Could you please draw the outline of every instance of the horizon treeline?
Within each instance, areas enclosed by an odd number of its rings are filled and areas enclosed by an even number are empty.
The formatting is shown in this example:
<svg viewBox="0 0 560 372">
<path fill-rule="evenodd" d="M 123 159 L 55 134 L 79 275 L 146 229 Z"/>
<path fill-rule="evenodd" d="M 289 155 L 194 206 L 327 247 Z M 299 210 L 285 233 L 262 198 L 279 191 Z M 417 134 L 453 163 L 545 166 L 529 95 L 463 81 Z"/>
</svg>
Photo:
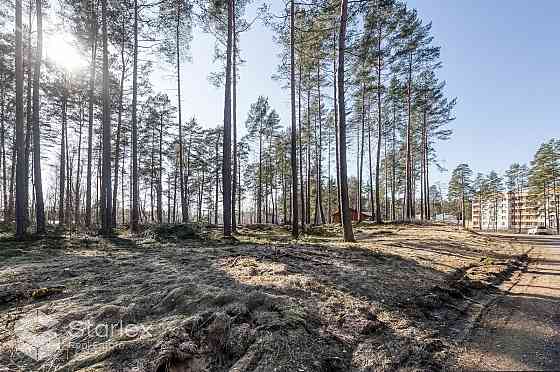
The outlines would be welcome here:
<svg viewBox="0 0 560 372">
<path fill-rule="evenodd" d="M 197 222 L 223 225 L 225 236 L 230 236 L 239 224 L 258 223 L 291 224 L 294 237 L 309 226 L 334 222 L 334 214 L 340 212 L 346 240 L 353 240 L 351 210 L 376 222 L 432 218 L 434 186 L 430 182 L 430 169 L 439 168 L 435 144 L 450 137 L 456 99 L 448 98 L 438 72 L 442 64 L 429 22 L 422 20 L 416 10 L 397 0 L 354 1 L 316 0 L 304 3 L 285 2 L 275 14 L 269 5 L 258 8 L 248 0 L 128 0 L 116 2 L 104 0 L 15 1 L 0 5 L 0 204 L 4 221 L 15 224 L 18 238 L 33 230 L 43 234 L 49 224 L 78 229 L 98 229 L 109 235 L 116 226 L 138 231 L 140 224 Z M 237 112 L 237 87 L 244 82 L 238 66 L 259 61 L 245 61 L 242 54 L 243 46 L 243 36 L 257 21 L 270 28 L 280 49 L 280 62 L 274 78 L 290 90 L 291 117 L 281 118 L 268 97 L 256 95 L 248 112 Z M 215 35 L 215 69 L 208 81 L 224 91 L 223 123 L 215 128 L 183 115 L 180 86 L 188 80 L 189 44 L 199 31 Z M 44 29 L 60 28 L 60 37 L 72 35 L 72 47 L 85 58 L 82 66 L 69 68 L 44 55 Z M 163 63 L 173 72 L 177 92 L 161 92 L 153 78 L 155 65 Z"/>
</svg>

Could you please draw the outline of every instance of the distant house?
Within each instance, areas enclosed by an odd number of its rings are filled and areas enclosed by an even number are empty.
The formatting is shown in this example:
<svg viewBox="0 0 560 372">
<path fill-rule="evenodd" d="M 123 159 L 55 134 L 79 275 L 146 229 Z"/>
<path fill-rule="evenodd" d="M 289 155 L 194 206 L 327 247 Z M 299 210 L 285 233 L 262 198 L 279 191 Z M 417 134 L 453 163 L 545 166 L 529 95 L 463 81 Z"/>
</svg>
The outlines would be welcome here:
<svg viewBox="0 0 560 372">
<path fill-rule="evenodd" d="M 341 215 L 340 211 L 336 211 L 332 216 L 333 223 L 340 223 L 341 221 Z M 358 217 L 359 215 L 357 210 L 350 208 L 350 211 L 352 215 L 352 221 L 356 221 L 360 220 Z M 367 220 L 371 219 L 371 214 L 370 214 L 366 212 L 362 212 L 361 215 L 361 220 Z"/>
</svg>

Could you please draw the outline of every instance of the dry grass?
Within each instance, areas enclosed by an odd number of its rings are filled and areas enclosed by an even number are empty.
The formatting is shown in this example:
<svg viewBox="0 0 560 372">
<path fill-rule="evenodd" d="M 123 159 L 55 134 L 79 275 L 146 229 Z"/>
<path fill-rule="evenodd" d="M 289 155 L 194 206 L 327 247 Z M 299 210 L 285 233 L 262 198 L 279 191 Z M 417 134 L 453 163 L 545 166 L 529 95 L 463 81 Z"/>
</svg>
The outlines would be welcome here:
<svg viewBox="0 0 560 372">
<path fill-rule="evenodd" d="M 139 362 L 148 371 L 372 371 L 442 369 L 453 364 L 453 333 L 448 331 L 461 318 L 478 290 L 500 280 L 520 263 L 511 257 L 522 254 L 527 248 L 510 240 L 491 238 L 446 226 L 374 225 L 362 224 L 356 228 L 357 244 L 341 243 L 339 226 L 316 227 L 296 243 L 287 230 L 275 227 L 252 226 L 242 229 L 235 244 L 208 239 L 182 240 L 182 231 L 175 231 L 172 240 L 158 236 L 126 237 L 110 240 L 82 237 L 0 245 L 0 255 L 9 246 L 0 265 L 0 365 L 23 366 L 24 370 L 52 369 L 56 371 L 108 371 L 135 366 Z M 38 364 L 14 351 L 13 323 L 20 316 L 39 309 L 56 320 L 52 330 L 66 336 L 71 320 L 100 324 L 119 324 L 143 326 L 148 331 L 129 337 L 117 333 L 105 338 L 88 335 L 70 341 L 58 353 Z M 84 350 L 77 350 L 76 343 L 89 346 Z"/>
</svg>

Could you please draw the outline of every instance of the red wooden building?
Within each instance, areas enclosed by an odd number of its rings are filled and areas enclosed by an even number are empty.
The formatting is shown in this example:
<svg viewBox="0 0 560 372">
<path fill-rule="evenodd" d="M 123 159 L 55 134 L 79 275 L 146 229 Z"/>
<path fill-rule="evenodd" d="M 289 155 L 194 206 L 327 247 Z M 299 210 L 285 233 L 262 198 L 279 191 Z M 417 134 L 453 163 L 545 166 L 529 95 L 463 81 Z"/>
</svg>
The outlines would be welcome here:
<svg viewBox="0 0 560 372">
<path fill-rule="evenodd" d="M 358 211 L 354 209 L 350 208 L 350 211 L 352 215 L 352 221 L 367 220 L 371 219 L 371 214 L 364 212 L 361 213 L 361 218 L 357 218 L 359 217 Z M 336 211 L 332 216 L 333 223 L 340 223 L 341 221 L 341 215 L 340 211 Z"/>
</svg>

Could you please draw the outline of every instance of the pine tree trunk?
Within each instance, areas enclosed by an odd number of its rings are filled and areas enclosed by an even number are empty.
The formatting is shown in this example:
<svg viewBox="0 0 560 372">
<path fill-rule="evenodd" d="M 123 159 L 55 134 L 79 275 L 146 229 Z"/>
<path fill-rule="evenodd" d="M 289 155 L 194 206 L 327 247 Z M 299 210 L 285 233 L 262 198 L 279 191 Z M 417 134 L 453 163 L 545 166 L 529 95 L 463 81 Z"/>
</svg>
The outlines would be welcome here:
<svg viewBox="0 0 560 372">
<path fill-rule="evenodd" d="M 97 40 L 97 20 L 95 12 L 95 1 L 91 0 L 90 19 L 90 40 L 91 54 L 88 99 L 89 99 L 88 116 L 88 148 L 87 165 L 86 188 L 86 214 L 85 221 L 86 227 L 90 228 L 92 223 L 92 175 L 93 153 L 93 142 L 94 102 L 95 98 L 94 96 L 96 68 Z"/>
<path fill-rule="evenodd" d="M 266 219 L 266 223 L 270 222 L 269 221 L 269 215 L 271 218 L 271 222 L 274 223 L 274 205 L 272 204 L 269 208 L 269 194 L 270 196 L 270 201 L 273 203 L 273 175 L 271 171 L 272 169 L 272 155 L 270 155 L 265 159 L 266 163 L 265 167 L 267 178 L 265 181 L 265 206 L 266 214 L 265 212 Z M 268 137 L 268 145 L 269 153 L 272 154 L 272 145 L 273 129 L 269 129 L 271 130 L 267 133 Z M 272 211 L 270 211 L 270 207 L 272 207 Z M 267 183 L 268 179 L 270 181 Z"/>
<path fill-rule="evenodd" d="M 392 151 L 391 160 L 392 164 L 391 187 L 391 217 L 392 221 L 396 221 L 396 110 L 393 106 L 393 117 L 392 140 Z"/>
<path fill-rule="evenodd" d="M 73 159 L 70 155 L 68 135 L 68 123 L 66 123 L 65 139 L 66 147 L 66 189 L 65 212 L 65 220 L 71 225 L 73 221 L 72 214 L 71 202 L 72 198 L 73 163 Z M 66 104 L 68 107 L 68 100 Z"/>
<path fill-rule="evenodd" d="M 361 126 L 357 126 L 356 133 L 356 176 L 357 180 L 356 185 L 355 205 L 354 205 L 356 212 L 360 208 L 359 206 L 361 199 L 361 192 L 362 186 L 360 183 L 360 145 Z M 350 199 L 352 202 L 352 196 L 350 193 Z M 350 204 L 351 209 L 353 204 Z M 359 215 L 358 218 L 359 221 Z"/>
<path fill-rule="evenodd" d="M 329 130 L 328 135 L 328 158 L 327 160 L 328 164 L 327 177 L 328 181 L 327 190 L 327 212 L 328 216 L 327 220 L 330 225 L 332 222 L 332 194 L 331 171 L 331 167 L 332 159 L 331 161 L 332 145 L 332 127 L 329 126 L 328 129 Z"/>
<path fill-rule="evenodd" d="M 358 132 L 358 176 L 357 199 L 356 197 L 357 204 L 358 218 L 358 222 L 362 222 L 363 207 L 362 203 L 363 173 L 364 154 L 365 140 L 365 132 L 366 110 L 366 88 L 365 83 L 362 83 L 362 96 L 361 119 L 361 126 Z"/>
<path fill-rule="evenodd" d="M 263 124 L 261 119 L 260 124 L 259 133 L 259 156 L 258 175 L 258 179 L 257 202 L 257 224 L 262 224 L 262 199 L 263 195 L 262 190 L 262 160 L 263 156 L 262 153 L 263 139 L 262 141 L 263 131 Z"/>
<path fill-rule="evenodd" d="M 35 185 L 34 180 L 34 168 L 33 159 L 31 156 L 31 165 L 30 163 L 31 171 L 31 175 L 30 179 L 31 183 L 31 194 L 30 213 L 30 217 L 29 215 L 30 220 L 34 220 L 36 215 L 35 210 L 35 198 L 34 189 Z"/>
<path fill-rule="evenodd" d="M 84 103 L 80 102 L 80 119 L 78 139 L 77 160 L 77 166 L 76 177 L 74 201 L 74 223 L 77 227 L 80 223 L 79 213 L 80 205 L 80 189 L 81 167 L 81 161 L 82 139 L 83 117 L 84 116 L 83 111 L 83 104 Z"/>
<path fill-rule="evenodd" d="M 465 181 L 464 177 L 462 177 L 461 182 L 461 211 L 463 228 L 466 228 L 465 209 Z M 495 210 L 496 218 L 496 232 L 497 230 L 497 197 L 496 200 L 496 212 Z"/>
<path fill-rule="evenodd" d="M 59 183 L 58 182 L 58 174 L 57 176 L 58 167 L 57 169 L 55 165 L 55 183 L 54 181 L 55 187 L 53 201 L 52 205 L 51 206 L 52 215 L 55 216 L 57 212 L 57 208 L 58 196 L 59 192 L 58 187 Z"/>
<path fill-rule="evenodd" d="M 16 181 L 16 168 L 18 151 L 17 142 L 17 130 L 15 130 L 13 134 L 12 141 L 12 148 L 10 174 L 9 197 L 8 220 L 12 220 L 14 216 L 15 212 L 14 207 L 15 207 L 15 203 L 14 199 L 15 197 L 14 193 L 14 189 Z"/>
<path fill-rule="evenodd" d="M 291 0 L 290 19 L 291 24 L 290 29 L 290 82 L 291 104 L 291 135 L 290 142 L 291 146 L 290 151 L 290 159 L 292 179 L 291 206 L 291 210 L 292 236 L 297 239 L 299 235 L 298 196 L 298 192 L 297 157 L 296 155 L 297 147 L 296 115 L 295 78 L 295 7 L 294 0 Z M 284 212 L 284 219 L 286 219 L 286 212 Z M 286 209 L 284 205 L 284 210 Z"/>
<path fill-rule="evenodd" d="M 58 217 L 58 223 L 61 227 L 65 225 L 65 208 L 66 184 L 66 172 L 67 168 L 66 163 L 66 142 L 67 120 L 67 98 L 66 77 L 64 77 L 64 84 L 62 101 L 61 105 L 62 121 L 62 129 L 60 151 L 59 178 L 59 194 Z"/>
<path fill-rule="evenodd" d="M 31 47 L 32 39 L 31 35 L 32 33 L 32 2 L 30 1 L 28 5 L 29 10 L 28 13 L 28 26 L 27 49 L 27 87 L 26 98 L 26 122 L 25 135 L 24 176 L 25 183 L 24 190 L 24 203 L 25 223 L 27 228 L 30 223 L 29 214 L 29 178 L 30 172 L 29 168 L 30 162 L 31 140 L 32 122 L 32 86 L 33 82 L 32 75 L 32 45 Z"/>
<path fill-rule="evenodd" d="M 122 30 L 123 33 L 121 43 L 121 72 L 119 90 L 119 102 L 117 122 L 117 128 L 115 148 L 114 176 L 113 191 L 113 196 L 112 214 L 111 218 L 112 226 L 116 228 L 117 224 L 118 182 L 119 184 L 119 161 L 121 141 L 122 111 L 123 113 L 123 102 L 124 82 L 126 69 L 125 68 L 125 47 L 124 43 L 125 39 L 124 33 L 125 31 L 125 27 L 123 23 Z M 124 195 L 120 196 L 124 198 Z"/>
<path fill-rule="evenodd" d="M 371 213 L 372 213 L 371 217 L 372 221 L 375 217 L 373 214 L 375 203 L 373 185 L 373 165 L 372 152 L 371 131 L 372 133 L 371 122 L 369 126 L 368 124 L 368 149 L 369 171 L 369 180 L 370 188 L 369 192 L 370 208 Z"/>
<path fill-rule="evenodd" d="M 428 136 L 427 125 L 428 127 L 427 118 L 427 111 L 424 114 L 424 123 L 423 142 L 423 146 L 424 160 L 423 158 L 424 166 L 424 188 L 425 192 L 424 194 L 425 202 L 424 204 L 426 209 L 425 214 L 427 220 L 431 220 L 430 195 L 429 170 L 429 151 Z"/>
<path fill-rule="evenodd" d="M 416 179 L 416 169 L 415 154 L 413 150 L 411 148 L 411 162 L 410 160 L 411 166 L 411 190 L 410 194 L 411 202 L 411 206 L 413 219 L 415 219 L 416 213 L 416 186 L 417 188 Z M 414 136 L 414 134 L 411 135 Z"/>
<path fill-rule="evenodd" d="M 168 173 L 167 180 L 167 223 L 170 224 L 171 222 L 171 192 L 172 186 L 171 173 Z"/>
<path fill-rule="evenodd" d="M 104 235 L 110 235 L 112 231 L 112 200 L 111 177 L 111 114 L 109 84 L 109 61 L 108 42 L 107 19 L 107 0 L 102 0 L 102 9 L 103 47 L 103 111 L 102 134 L 102 174 L 101 197 L 101 230 Z"/>
<path fill-rule="evenodd" d="M 238 167 L 237 156 L 237 30 L 235 8 L 236 10 L 235 0 L 233 0 L 233 5 L 234 13 L 232 21 L 233 42 L 232 51 L 232 126 L 233 124 L 232 133 L 233 137 L 232 144 L 233 148 L 232 155 L 233 156 L 232 183 L 231 198 L 232 232 L 237 232 L 236 203 L 238 183 L 237 171 Z"/>
<path fill-rule="evenodd" d="M 412 164 L 412 52 L 411 54 L 408 68 L 407 97 L 407 116 L 408 114 L 406 132 L 406 163 L 405 182 L 406 186 L 405 191 L 405 220 L 410 222 L 413 218 L 413 202 L 412 198 L 413 192 L 412 177 L 413 173 Z"/>
<path fill-rule="evenodd" d="M 151 222 L 155 222 L 154 205 L 154 186 L 156 181 L 155 172 L 155 149 L 156 145 L 155 132 L 155 125 L 152 125 L 151 132 L 151 142 L 150 165 L 150 181 L 149 179 L 150 185 L 150 216 Z"/>
<path fill-rule="evenodd" d="M 163 180 L 162 176 L 163 172 L 163 139 L 164 123 L 163 112 L 160 116 L 160 120 L 159 141 L 158 140 L 159 145 L 158 156 L 159 154 L 158 163 L 158 173 L 157 196 L 157 220 L 159 224 L 163 224 L 163 194 L 162 196 L 163 188 Z"/>
<path fill-rule="evenodd" d="M 124 183 L 125 177 L 125 169 L 126 149 L 127 137 L 125 132 L 125 139 L 123 145 L 122 163 L 121 170 L 121 225 L 125 225 L 126 222 L 125 217 L 125 181 Z"/>
<path fill-rule="evenodd" d="M 287 184 L 286 171 L 284 167 L 282 167 L 282 173 L 281 171 L 282 181 L 282 199 L 283 207 L 282 205 L 283 211 L 282 209 L 283 215 L 282 224 L 287 225 L 288 223 L 288 200 L 287 196 L 288 189 Z M 298 227 L 299 229 L 299 224 Z"/>
<path fill-rule="evenodd" d="M 308 88 L 307 93 L 307 135 L 306 158 L 306 219 L 307 217 L 306 224 L 310 226 L 311 220 L 311 102 L 311 88 Z M 311 79 L 312 78 L 308 77 L 309 84 L 311 84 Z"/>
<path fill-rule="evenodd" d="M 42 13 L 42 0 L 36 0 L 37 44 L 35 59 L 35 66 L 33 80 L 33 151 L 34 168 L 35 210 L 37 233 L 41 234 L 46 231 L 46 227 L 42 181 L 41 158 L 41 152 L 40 117 L 40 80 L 42 56 L 43 38 Z M 3 147 L 4 139 L 4 129 L 2 120 L 2 137 L 1 141 Z M 5 179 L 3 188 L 5 192 Z M 2 156 L 4 155 L 4 151 L 2 151 Z M 4 170 L 4 179 L 5 177 L 5 168 Z M 5 166 L 5 159 L 3 163 Z"/>
<path fill-rule="evenodd" d="M 388 160 L 387 138 L 387 134 L 388 133 L 384 132 L 384 138 L 383 142 L 384 148 L 384 157 L 383 161 L 384 167 L 384 199 L 385 203 L 384 210 L 384 219 L 388 219 L 390 206 L 389 201 L 389 179 L 388 174 L 389 168 L 388 164 L 389 158 Z"/>
<path fill-rule="evenodd" d="M 419 150 L 420 154 L 420 210 L 420 217 L 421 221 L 423 221 L 425 217 L 424 213 L 425 211 L 425 199 L 424 188 L 425 184 L 424 161 L 424 152 L 423 133 L 423 129 L 422 127 L 421 146 Z"/>
<path fill-rule="evenodd" d="M 219 133 L 215 144 L 215 157 L 216 161 L 215 174 L 215 184 L 214 207 L 214 225 L 218 225 L 218 213 L 219 193 L 219 169 L 220 171 L 219 163 L 218 158 L 219 160 L 219 141 L 220 143 L 219 137 L 220 139 Z"/>
<path fill-rule="evenodd" d="M 197 221 L 200 223 L 202 219 L 202 210 L 203 194 L 203 190 L 205 179 L 205 172 L 204 168 L 202 168 L 202 172 L 201 183 L 199 189 L 199 197 L 197 209 L 198 209 L 197 217 Z"/>
<path fill-rule="evenodd" d="M 302 67 L 300 63 L 299 67 L 298 82 L 298 129 L 299 151 L 299 167 L 300 189 L 301 220 L 301 225 L 302 231 L 305 231 L 306 221 L 305 198 L 305 193 L 303 171 L 303 148 L 302 139 L 303 135 L 302 126 L 302 105 L 301 101 L 302 91 Z"/>
<path fill-rule="evenodd" d="M 347 174 L 346 149 L 346 123 L 345 88 L 345 74 L 344 72 L 345 66 L 346 32 L 347 26 L 348 8 L 348 0 L 341 0 L 340 31 L 339 30 L 338 53 L 338 97 L 339 119 L 339 155 L 340 163 L 339 167 L 341 195 L 341 212 L 344 237 L 344 241 L 349 242 L 355 241 L 352 226 L 352 218 L 349 206 Z"/>
<path fill-rule="evenodd" d="M 192 131 L 189 135 L 189 138 L 186 151 L 186 163 L 185 178 L 185 182 L 184 186 L 185 190 L 186 216 L 186 220 L 188 223 L 190 216 L 189 217 L 190 210 L 189 184 L 191 169 L 191 157 L 192 135 Z"/>
<path fill-rule="evenodd" d="M 380 173 L 381 151 L 382 134 L 383 130 L 382 117 L 382 90 L 378 87 L 377 92 L 378 126 L 377 148 L 376 161 L 376 175 L 375 179 L 376 185 L 376 221 L 378 224 L 382 223 L 381 208 L 380 185 Z M 377 70 L 378 76 L 378 86 L 381 86 L 381 66 L 382 60 L 381 53 L 378 53 L 378 66 Z M 378 46 L 378 50 L 382 49 L 381 48 L 381 37 L 379 37 Z"/>
<path fill-rule="evenodd" d="M 238 225 L 241 225 L 243 221 L 242 220 L 242 212 L 243 214 L 241 202 L 242 198 L 242 190 L 243 189 L 239 188 L 239 194 L 237 199 L 238 207 Z M 241 170 L 239 165 L 241 160 L 240 158 L 240 154 L 237 154 L 238 171 L 238 175 L 237 176 L 240 183 L 241 181 Z"/>
<path fill-rule="evenodd" d="M 228 0 L 228 25 L 226 68 L 225 96 L 224 119 L 223 158 L 222 168 L 223 194 L 223 225 L 225 237 L 231 237 L 232 231 L 232 200 L 231 189 L 232 185 L 231 164 L 231 133 L 232 129 L 231 120 L 231 82 L 232 78 L 231 73 L 232 67 L 233 31 L 234 5 L 232 0 Z"/>
<path fill-rule="evenodd" d="M 15 99 L 16 115 L 15 131 L 17 158 L 16 181 L 16 236 L 19 240 L 25 235 L 26 225 L 26 217 L 25 208 L 26 204 L 24 186 L 25 188 L 25 167 L 24 160 L 25 156 L 24 139 L 24 121 L 23 98 L 23 58 L 22 51 L 23 47 L 22 38 L 22 4 L 21 0 L 16 0 L 15 13 L 15 30 L 15 65 L 16 95 Z"/>
<path fill-rule="evenodd" d="M 340 185 L 340 180 L 339 165 L 340 161 L 339 156 L 339 127 L 337 93 L 337 45 L 336 22 L 333 26 L 333 97 L 334 101 L 333 105 L 334 117 L 335 141 L 335 160 L 337 187 L 337 191 L 336 195 L 337 199 L 337 208 L 339 213 L 341 213 L 342 207 L 341 208 Z"/>
<path fill-rule="evenodd" d="M 174 174 L 173 187 L 173 198 L 172 219 L 172 223 L 176 223 L 177 209 L 177 186 L 178 170 L 177 161 L 175 164 Z"/>
<path fill-rule="evenodd" d="M 187 208 L 185 187 L 184 172 L 184 150 L 183 141 L 182 118 L 181 88 L 180 67 L 180 16 L 181 12 L 179 1 L 177 6 L 176 27 L 176 67 L 177 81 L 178 99 L 179 143 L 179 168 L 181 209 L 182 215 L 182 222 L 188 222 L 188 212 Z"/>
<path fill-rule="evenodd" d="M 6 138 L 5 117 L 5 89 L 4 78 L 2 75 L 2 85 L 0 93 L 0 133 L 1 151 L 2 181 L 2 188 L 3 212 L 4 222 L 8 222 L 9 211 L 8 206 L 8 194 L 6 165 L 6 146 L 5 142 Z"/>
<path fill-rule="evenodd" d="M 325 220 L 324 212 L 322 204 L 322 129 L 321 106 L 320 63 L 320 59 L 317 62 L 317 97 L 318 103 L 317 107 L 318 129 L 318 139 L 316 147 L 317 148 L 316 161 L 316 179 L 315 212 L 315 225 L 320 225 L 324 224 Z"/>
<path fill-rule="evenodd" d="M 132 232 L 139 232 L 139 195 L 138 172 L 138 133 L 137 110 L 137 97 L 138 53 L 138 0 L 134 0 L 134 28 L 133 73 L 133 87 L 132 110 L 132 148 L 131 152 L 132 172 L 132 202 L 130 222 L 130 228 Z"/>
</svg>

